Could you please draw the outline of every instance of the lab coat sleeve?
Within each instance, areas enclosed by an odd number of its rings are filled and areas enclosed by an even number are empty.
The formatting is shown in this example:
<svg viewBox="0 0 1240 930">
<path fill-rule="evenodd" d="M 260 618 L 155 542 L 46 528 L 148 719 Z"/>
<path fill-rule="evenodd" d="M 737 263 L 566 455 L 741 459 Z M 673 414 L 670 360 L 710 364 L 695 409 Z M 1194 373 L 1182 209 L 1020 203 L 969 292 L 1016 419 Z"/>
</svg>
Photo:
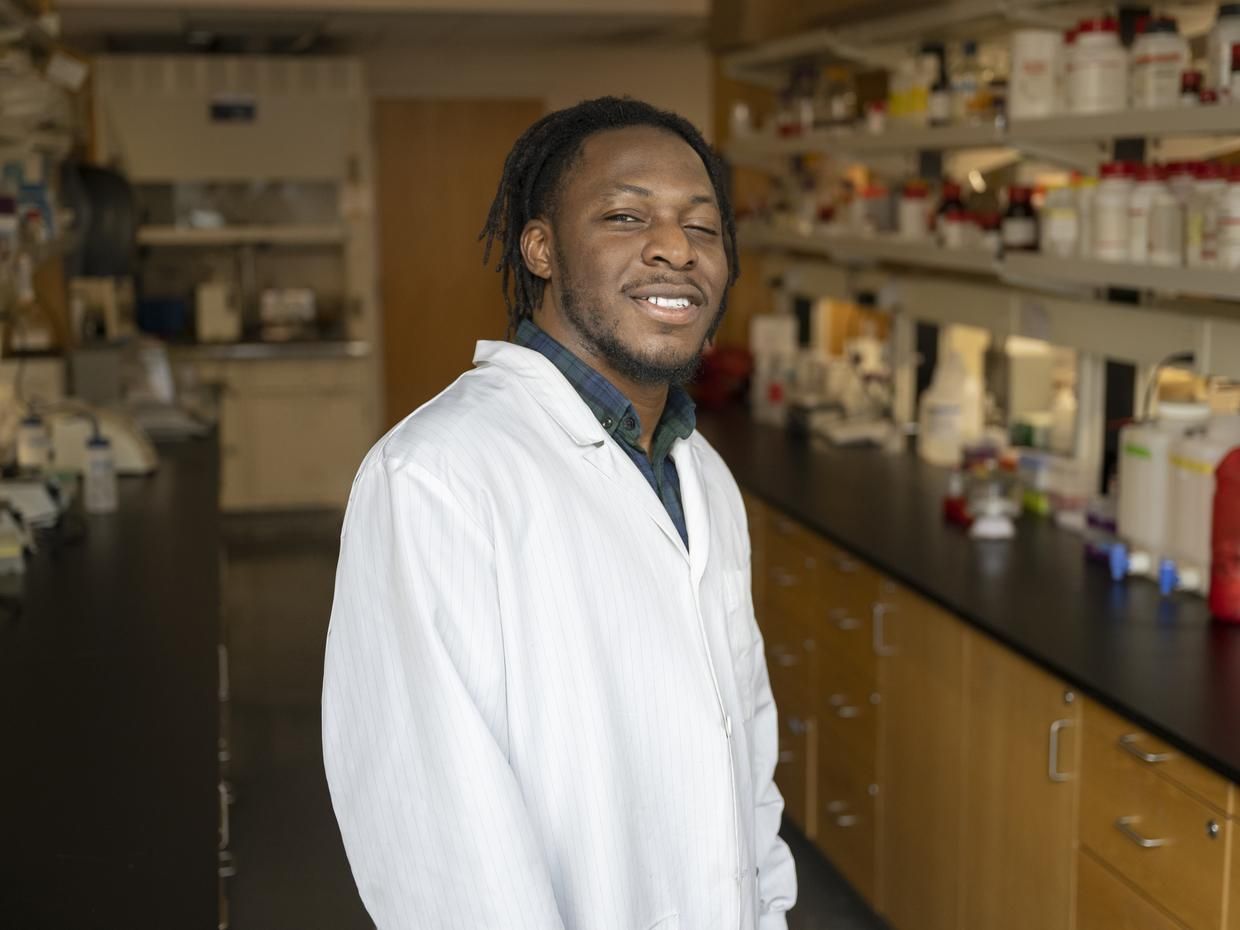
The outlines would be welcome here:
<svg viewBox="0 0 1240 930">
<path fill-rule="evenodd" d="M 499 604 L 491 537 L 443 482 L 414 463 L 386 460 L 380 448 L 370 455 L 356 478 L 345 519 L 327 647 L 323 697 L 324 762 L 333 804 L 359 893 L 378 930 L 431 930 L 446 927 L 482 930 L 563 930 L 547 865 L 506 754 L 505 686 Z"/>
<path fill-rule="evenodd" d="M 794 861 L 787 845 L 779 836 L 784 801 L 774 781 L 774 773 L 778 757 L 778 729 L 777 712 L 770 685 L 761 633 L 755 622 L 753 631 L 759 648 L 758 660 L 754 664 L 754 678 L 755 714 L 753 722 L 753 773 L 756 803 L 755 812 L 755 839 L 758 873 L 758 894 L 760 902 L 760 930 L 787 930 L 786 912 L 796 903 L 797 881 Z"/>
</svg>

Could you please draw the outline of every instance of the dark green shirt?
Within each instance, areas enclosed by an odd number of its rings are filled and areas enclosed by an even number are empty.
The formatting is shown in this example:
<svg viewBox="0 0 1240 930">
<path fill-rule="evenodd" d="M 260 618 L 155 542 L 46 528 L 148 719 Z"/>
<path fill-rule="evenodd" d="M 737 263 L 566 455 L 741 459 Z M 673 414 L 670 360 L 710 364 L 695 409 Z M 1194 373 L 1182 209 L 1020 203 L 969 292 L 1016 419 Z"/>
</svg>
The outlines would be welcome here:
<svg viewBox="0 0 1240 930">
<path fill-rule="evenodd" d="M 652 437 L 652 448 L 649 456 L 639 443 L 642 428 L 638 414 L 629 400 L 603 376 L 581 360 L 530 320 L 521 321 L 516 333 L 515 344 L 538 352 L 550 360 L 574 388 L 606 431 L 619 445 L 642 473 L 662 503 L 687 548 L 688 539 L 678 475 L 670 450 L 677 439 L 687 439 L 696 428 L 695 404 L 682 388 L 674 386 L 669 389 L 666 406 Z"/>
</svg>

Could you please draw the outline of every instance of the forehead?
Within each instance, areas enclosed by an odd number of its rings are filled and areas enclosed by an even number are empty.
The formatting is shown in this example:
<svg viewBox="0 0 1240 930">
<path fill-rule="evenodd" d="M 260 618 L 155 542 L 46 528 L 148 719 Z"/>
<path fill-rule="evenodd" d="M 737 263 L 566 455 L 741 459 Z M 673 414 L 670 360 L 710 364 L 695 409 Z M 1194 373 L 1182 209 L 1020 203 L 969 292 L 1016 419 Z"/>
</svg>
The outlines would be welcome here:
<svg viewBox="0 0 1240 930">
<path fill-rule="evenodd" d="M 586 140 L 566 182 L 565 193 L 569 199 L 584 198 L 595 199 L 613 192 L 620 184 L 648 189 L 654 196 L 682 196 L 709 195 L 714 201 L 714 191 L 705 165 L 695 150 L 677 134 L 654 127 L 640 126 L 598 132 Z"/>
</svg>

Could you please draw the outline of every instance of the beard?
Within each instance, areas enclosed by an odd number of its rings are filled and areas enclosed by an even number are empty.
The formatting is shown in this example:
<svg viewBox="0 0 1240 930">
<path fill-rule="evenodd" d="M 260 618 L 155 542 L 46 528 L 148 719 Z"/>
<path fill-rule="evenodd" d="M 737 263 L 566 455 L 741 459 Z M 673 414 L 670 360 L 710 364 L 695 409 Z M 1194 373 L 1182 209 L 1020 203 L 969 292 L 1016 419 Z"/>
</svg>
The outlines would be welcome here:
<svg viewBox="0 0 1240 930">
<path fill-rule="evenodd" d="M 722 322 L 726 310 L 727 292 L 721 297 L 720 305 L 705 335 L 695 351 L 688 355 L 669 349 L 659 352 L 643 352 L 625 344 L 619 335 L 620 318 L 608 319 L 590 309 L 601 302 L 598 297 L 582 289 L 569 271 L 565 256 L 557 241 L 555 251 L 559 275 L 559 303 L 565 317 L 587 348 L 607 362 L 614 371 L 636 384 L 679 386 L 689 383 L 697 375 L 705 346 L 714 336 Z"/>
</svg>

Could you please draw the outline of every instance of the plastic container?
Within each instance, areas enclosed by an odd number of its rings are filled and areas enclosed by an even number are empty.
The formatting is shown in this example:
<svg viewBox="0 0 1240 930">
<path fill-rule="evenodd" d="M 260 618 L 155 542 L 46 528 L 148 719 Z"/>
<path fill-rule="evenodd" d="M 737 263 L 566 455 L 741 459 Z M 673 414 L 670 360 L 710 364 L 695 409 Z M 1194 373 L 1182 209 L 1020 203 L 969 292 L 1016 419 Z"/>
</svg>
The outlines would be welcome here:
<svg viewBox="0 0 1240 930">
<path fill-rule="evenodd" d="M 1240 446 L 1240 415 L 1214 417 L 1205 432 L 1186 436 L 1172 443 L 1170 455 L 1171 488 L 1168 527 L 1169 555 L 1181 570 L 1186 568 L 1207 575 L 1210 563 L 1212 515 L 1216 483 L 1215 474 L 1218 465 L 1231 450 Z"/>
<path fill-rule="evenodd" d="M 976 246 L 976 226 L 971 216 L 965 210 L 953 210 L 939 218 L 938 227 L 939 238 L 945 248 L 956 250 L 972 248 Z"/>
<path fill-rule="evenodd" d="M 982 71 L 978 58 L 976 41 L 967 40 L 962 43 L 962 55 L 950 72 L 950 79 L 952 99 L 952 117 L 958 123 L 963 124 L 977 120 L 980 116 L 978 101 L 981 87 Z"/>
<path fill-rule="evenodd" d="M 1060 109 L 1062 76 L 1063 36 L 1057 31 L 1042 29 L 1020 29 L 1013 32 L 1011 40 L 1011 72 L 1008 111 L 1012 119 L 1047 117 L 1055 115 Z"/>
<path fill-rule="evenodd" d="M 1002 215 L 994 213 L 984 213 L 976 216 L 976 221 L 979 231 L 980 242 L 983 249 L 994 255 L 998 255 L 1002 246 L 1002 237 L 1001 233 Z"/>
<path fill-rule="evenodd" d="M 1067 88 L 1067 100 L 1073 113 L 1093 113 L 1119 111 L 1127 108 L 1129 97 L 1128 53 L 1120 43 L 1118 20 L 1110 17 L 1082 21 L 1078 26 L 1071 54 Z"/>
<path fill-rule="evenodd" d="M 1182 203 L 1167 186 L 1160 186 L 1154 191 L 1148 214 L 1148 259 L 1151 264 L 1162 267 L 1181 267 L 1184 263 L 1185 210 Z"/>
<path fill-rule="evenodd" d="M 1056 386 L 1051 405 L 1051 421 L 1049 433 L 1049 447 L 1052 452 L 1069 456 L 1074 450 L 1078 404 L 1075 392 L 1071 384 L 1062 380 Z"/>
<path fill-rule="evenodd" d="M 1149 252 L 1149 222 L 1151 207 L 1157 193 L 1162 190 L 1171 196 L 1166 187 L 1166 171 L 1151 165 L 1137 166 L 1129 200 L 1127 229 L 1128 243 L 1127 261 L 1141 263 L 1146 262 Z"/>
<path fill-rule="evenodd" d="M 1220 198 L 1220 207 L 1217 237 L 1217 266 L 1229 269 L 1240 269 L 1240 166 L 1233 166 L 1229 175 L 1229 183 Z"/>
<path fill-rule="evenodd" d="M 964 445 L 980 436 L 982 429 L 982 395 L 979 380 L 970 373 L 958 352 L 950 350 L 937 366 L 930 387 L 923 393 L 920 404 L 918 451 L 920 457 L 931 464 L 952 467 L 958 465 Z"/>
<path fill-rule="evenodd" d="M 1210 163 L 1202 163 L 1196 168 L 1194 187 L 1187 206 L 1185 221 L 1185 264 L 1190 267 L 1211 267 L 1217 263 L 1219 221 L 1222 198 L 1227 189 L 1227 180 L 1223 167 Z"/>
<path fill-rule="evenodd" d="M 1231 72 L 1231 50 L 1234 44 L 1240 43 L 1240 3 L 1225 3 L 1220 6 L 1217 19 L 1209 34 L 1207 42 L 1208 57 L 1207 76 L 1207 86 L 1218 90 L 1228 89 Z"/>
<path fill-rule="evenodd" d="M 1216 486 L 1212 518 L 1211 572 L 1209 607 L 1216 620 L 1240 624 L 1240 450 L 1234 450 L 1225 457 L 1216 470 Z"/>
<path fill-rule="evenodd" d="M 943 217 L 952 212 L 963 212 L 966 208 L 963 199 L 963 193 L 961 185 L 952 181 L 944 181 L 942 186 L 939 204 L 935 213 L 935 224 L 936 228 Z"/>
<path fill-rule="evenodd" d="M 905 185 L 899 204 L 898 211 L 897 231 L 902 238 L 913 239 L 923 239 L 929 234 L 931 204 L 928 187 L 924 182 L 914 181 Z"/>
<path fill-rule="evenodd" d="M 1038 218 L 1032 204 L 1032 189 L 1024 186 L 1014 185 L 1009 188 L 1009 200 L 1007 209 L 1003 217 L 1001 228 L 1001 243 L 1004 252 L 1021 251 L 1037 251 L 1039 240 Z"/>
<path fill-rule="evenodd" d="M 1092 258 L 1102 261 L 1123 262 L 1127 260 L 1129 252 L 1128 222 L 1130 201 L 1133 187 L 1133 166 L 1123 162 L 1110 162 L 1102 165 L 1100 181 L 1093 199 L 1091 228 L 1092 238 Z"/>
<path fill-rule="evenodd" d="M 1232 45 L 1231 52 L 1230 75 L 1228 89 L 1230 99 L 1232 103 L 1240 102 L 1240 41 Z"/>
<path fill-rule="evenodd" d="M 1166 166 L 1167 176 L 1167 184 L 1178 199 L 1182 206 L 1186 206 L 1195 186 L 1196 170 L 1200 162 L 1186 161 L 1172 162 Z"/>
<path fill-rule="evenodd" d="M 114 512 L 117 508 L 117 479 L 111 445 L 106 437 L 96 435 L 88 440 L 85 460 L 83 500 L 85 510 L 89 513 L 99 514 Z"/>
<path fill-rule="evenodd" d="M 1179 102 L 1182 76 L 1190 61 L 1190 52 L 1187 39 L 1179 34 L 1176 21 L 1168 17 L 1156 17 L 1146 21 L 1131 50 L 1131 98 L 1133 107 L 1149 109 L 1175 107 Z"/>
<path fill-rule="evenodd" d="M 1118 535 L 1137 552 L 1147 554 L 1154 564 L 1169 553 L 1168 527 L 1168 504 L 1170 493 L 1170 452 L 1172 444 L 1193 428 L 1203 425 L 1210 415 L 1206 405 L 1162 403 L 1155 420 L 1130 425 L 1121 429 L 1118 476 L 1119 498 L 1117 514 Z"/>
<path fill-rule="evenodd" d="M 51 463 L 52 447 L 50 434 L 45 421 L 34 413 L 21 420 L 17 430 L 16 453 L 18 468 L 23 471 L 45 471 Z"/>
<path fill-rule="evenodd" d="M 1045 254 L 1063 258 L 1072 258 L 1077 255 L 1079 247 L 1078 199 L 1076 191 L 1071 186 L 1060 186 L 1047 191 L 1042 210 L 1040 237 L 1040 251 Z"/>
</svg>

